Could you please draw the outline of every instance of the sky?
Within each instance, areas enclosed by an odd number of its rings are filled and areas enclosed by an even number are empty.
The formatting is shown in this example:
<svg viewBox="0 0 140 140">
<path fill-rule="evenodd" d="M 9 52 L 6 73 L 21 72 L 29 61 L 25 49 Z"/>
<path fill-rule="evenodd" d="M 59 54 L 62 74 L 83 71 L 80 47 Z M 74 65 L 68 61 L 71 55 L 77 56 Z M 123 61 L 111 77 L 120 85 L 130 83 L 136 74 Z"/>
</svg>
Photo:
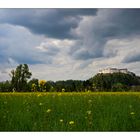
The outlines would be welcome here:
<svg viewBox="0 0 140 140">
<path fill-rule="evenodd" d="M 58 80 L 66 80 L 70 79 L 77 80 L 85 80 L 90 78 L 96 74 L 101 69 L 110 67 L 117 68 L 126 68 L 140 76 L 140 9 L 79 9 L 37 9 L 0 9 L 0 81 L 10 80 L 9 74 L 11 70 L 16 68 L 19 64 L 28 64 L 29 68 L 32 73 L 32 78 L 57 81 Z"/>
</svg>

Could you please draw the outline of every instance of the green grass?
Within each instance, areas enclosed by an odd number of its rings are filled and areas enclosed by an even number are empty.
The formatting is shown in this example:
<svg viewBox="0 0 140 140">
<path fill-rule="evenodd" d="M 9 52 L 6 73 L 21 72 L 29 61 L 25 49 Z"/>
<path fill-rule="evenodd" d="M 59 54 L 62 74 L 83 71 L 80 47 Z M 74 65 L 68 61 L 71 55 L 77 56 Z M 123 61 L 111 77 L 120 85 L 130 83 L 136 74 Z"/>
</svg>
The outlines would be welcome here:
<svg viewBox="0 0 140 140">
<path fill-rule="evenodd" d="M 108 92 L 104 92 L 98 93 L 99 92 L 95 93 L 0 93 L 0 131 L 140 131 L 140 93 L 136 92 L 135 93 L 127 92 L 129 93 L 123 92 L 118 92 L 114 93 Z"/>
</svg>

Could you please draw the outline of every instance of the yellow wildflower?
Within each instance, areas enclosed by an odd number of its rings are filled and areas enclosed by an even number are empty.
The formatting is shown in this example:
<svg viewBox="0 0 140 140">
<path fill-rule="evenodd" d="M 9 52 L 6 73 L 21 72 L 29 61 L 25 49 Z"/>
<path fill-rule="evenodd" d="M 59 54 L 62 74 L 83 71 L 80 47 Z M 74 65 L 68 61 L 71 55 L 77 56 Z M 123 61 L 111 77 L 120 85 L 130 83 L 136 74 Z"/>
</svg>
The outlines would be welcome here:
<svg viewBox="0 0 140 140">
<path fill-rule="evenodd" d="M 41 91 L 45 91 L 45 87 L 46 81 L 44 80 L 40 80 L 39 82 L 39 86 Z"/>
<path fill-rule="evenodd" d="M 45 112 L 50 113 L 51 111 L 51 109 L 49 109 Z"/>
<path fill-rule="evenodd" d="M 89 111 L 88 109 L 87 114 L 90 115 L 91 113 L 90 109 Z"/>
<path fill-rule="evenodd" d="M 60 119 L 60 122 L 63 122 L 63 119 Z"/>
<path fill-rule="evenodd" d="M 44 105 L 42 104 L 44 103 L 39 103 L 40 106 Z"/>
<path fill-rule="evenodd" d="M 42 96 L 41 95 L 41 93 L 37 94 L 38 97 Z"/>
<path fill-rule="evenodd" d="M 134 112 L 132 112 L 129 114 L 133 115 L 136 113 Z"/>
<path fill-rule="evenodd" d="M 44 86 L 46 82 L 45 80 L 41 80 L 39 81 L 39 85 L 40 85 Z"/>
<path fill-rule="evenodd" d="M 74 121 L 70 121 L 69 124 L 72 125 L 74 124 Z"/>
<path fill-rule="evenodd" d="M 66 89 L 62 88 L 62 92 L 65 92 L 65 90 Z"/>
<path fill-rule="evenodd" d="M 58 93 L 58 96 L 61 96 L 62 94 L 63 93 Z"/>
</svg>

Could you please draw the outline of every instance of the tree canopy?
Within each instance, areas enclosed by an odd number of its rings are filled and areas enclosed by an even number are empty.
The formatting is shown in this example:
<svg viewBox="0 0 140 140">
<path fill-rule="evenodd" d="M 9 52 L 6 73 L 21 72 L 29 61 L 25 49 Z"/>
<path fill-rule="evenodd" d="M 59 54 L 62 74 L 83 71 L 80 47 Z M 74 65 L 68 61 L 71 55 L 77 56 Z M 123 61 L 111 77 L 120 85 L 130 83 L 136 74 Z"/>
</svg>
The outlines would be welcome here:
<svg viewBox="0 0 140 140">
<path fill-rule="evenodd" d="M 12 79 L 11 82 L 13 90 L 14 89 L 17 91 L 25 91 L 27 87 L 27 80 L 31 78 L 32 73 L 30 72 L 29 71 L 28 65 L 26 64 L 19 64 L 21 65 L 17 66 L 16 70 L 12 70 L 10 75 Z"/>
<path fill-rule="evenodd" d="M 120 90 L 121 87 L 124 90 L 128 90 L 128 88 L 131 88 L 129 87 L 136 85 L 134 86 L 140 85 L 140 78 L 133 74 L 117 73 L 113 73 L 111 74 L 98 74 L 93 77 L 89 80 L 90 82 L 90 83 L 94 84 L 94 88 L 95 88 L 100 91 L 113 91 L 113 89 Z"/>
</svg>

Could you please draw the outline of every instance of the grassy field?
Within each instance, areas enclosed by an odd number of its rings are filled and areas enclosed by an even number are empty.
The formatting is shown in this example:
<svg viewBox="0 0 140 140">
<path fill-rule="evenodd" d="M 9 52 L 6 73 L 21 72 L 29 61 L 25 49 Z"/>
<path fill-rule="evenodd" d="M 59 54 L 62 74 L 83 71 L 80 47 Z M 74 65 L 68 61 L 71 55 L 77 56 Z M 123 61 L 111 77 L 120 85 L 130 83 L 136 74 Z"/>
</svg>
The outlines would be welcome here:
<svg viewBox="0 0 140 140">
<path fill-rule="evenodd" d="M 107 93 L 103 92 L 101 93 L 0 93 L 0 131 L 140 131 L 140 93 L 124 93 L 126 92 L 121 93 L 117 92 L 118 93 Z"/>
</svg>

